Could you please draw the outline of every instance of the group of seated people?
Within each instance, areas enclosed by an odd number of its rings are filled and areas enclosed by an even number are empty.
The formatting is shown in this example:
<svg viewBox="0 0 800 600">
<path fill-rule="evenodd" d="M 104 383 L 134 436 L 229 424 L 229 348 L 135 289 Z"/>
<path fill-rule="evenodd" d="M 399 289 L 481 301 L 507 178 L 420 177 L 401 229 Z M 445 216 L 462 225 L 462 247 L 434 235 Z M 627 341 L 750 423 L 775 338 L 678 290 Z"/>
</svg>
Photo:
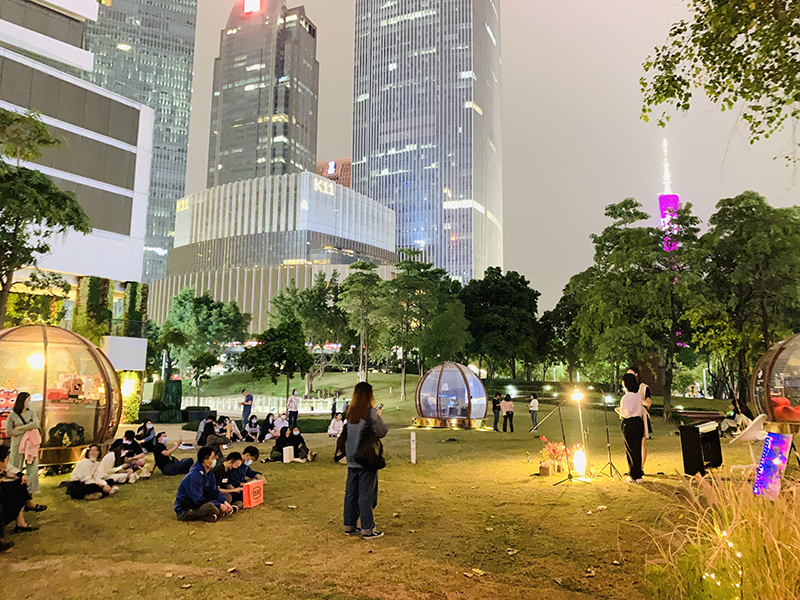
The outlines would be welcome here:
<svg viewBox="0 0 800 600">
<path fill-rule="evenodd" d="M 228 439 L 228 442 L 220 442 L 220 446 L 240 441 L 254 443 L 261 443 L 267 440 L 279 438 L 281 428 L 289 426 L 287 415 L 284 411 L 276 420 L 274 413 L 269 413 L 260 423 L 256 415 L 251 415 L 242 427 L 241 432 L 235 422 L 228 417 L 222 416 L 215 420 L 214 415 L 208 415 L 199 425 L 196 437 L 197 445 L 208 445 L 205 441 L 211 436 Z"/>
</svg>

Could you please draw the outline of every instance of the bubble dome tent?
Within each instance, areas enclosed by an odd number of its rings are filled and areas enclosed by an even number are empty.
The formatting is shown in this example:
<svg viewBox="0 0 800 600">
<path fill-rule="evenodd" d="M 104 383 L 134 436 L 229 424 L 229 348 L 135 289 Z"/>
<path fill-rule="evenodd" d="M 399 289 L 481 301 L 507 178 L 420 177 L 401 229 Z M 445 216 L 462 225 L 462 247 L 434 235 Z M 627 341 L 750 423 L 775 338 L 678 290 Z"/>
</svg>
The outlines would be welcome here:
<svg viewBox="0 0 800 600">
<path fill-rule="evenodd" d="M 419 382 L 415 395 L 416 406 L 419 417 L 414 420 L 414 425 L 420 427 L 461 428 L 465 429 L 481 427 L 486 416 L 487 406 L 487 393 L 479 377 L 466 366 L 452 362 L 446 362 L 427 372 Z"/>
<path fill-rule="evenodd" d="M 122 406 L 119 380 L 113 366 L 103 352 L 90 341 L 65 329 L 42 325 L 31 325 L 0 330 L 0 422 L 5 421 L 19 392 L 28 392 L 31 396 L 30 408 L 39 416 L 42 441 L 40 453 L 40 466 L 75 463 L 83 451 L 91 443 L 102 444 L 114 438 L 121 417 Z"/>
<path fill-rule="evenodd" d="M 751 383 L 751 393 L 759 411 L 767 417 L 766 430 L 781 433 L 800 433 L 800 333 L 774 345 L 761 359 L 756 366 Z"/>
</svg>

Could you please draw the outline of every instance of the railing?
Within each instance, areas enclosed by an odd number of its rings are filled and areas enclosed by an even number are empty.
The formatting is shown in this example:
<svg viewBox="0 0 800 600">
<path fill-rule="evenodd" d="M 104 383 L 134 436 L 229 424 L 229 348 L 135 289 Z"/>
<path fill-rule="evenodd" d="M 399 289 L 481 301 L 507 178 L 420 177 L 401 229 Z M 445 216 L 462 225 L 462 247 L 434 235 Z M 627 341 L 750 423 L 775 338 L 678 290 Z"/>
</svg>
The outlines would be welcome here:
<svg viewBox="0 0 800 600">
<path fill-rule="evenodd" d="M 241 395 L 228 397 L 200 397 L 198 402 L 197 396 L 189 395 L 182 398 L 182 409 L 193 406 L 206 406 L 220 414 L 232 417 L 242 417 L 242 407 L 239 403 L 245 398 Z M 286 409 L 286 401 L 285 397 L 265 396 L 255 396 L 251 412 L 261 418 L 272 412 L 276 417 L 280 412 Z M 299 414 L 310 416 L 330 416 L 333 399 L 300 399 Z M 345 401 L 342 397 L 337 404 L 337 410 L 341 411 Z"/>
</svg>

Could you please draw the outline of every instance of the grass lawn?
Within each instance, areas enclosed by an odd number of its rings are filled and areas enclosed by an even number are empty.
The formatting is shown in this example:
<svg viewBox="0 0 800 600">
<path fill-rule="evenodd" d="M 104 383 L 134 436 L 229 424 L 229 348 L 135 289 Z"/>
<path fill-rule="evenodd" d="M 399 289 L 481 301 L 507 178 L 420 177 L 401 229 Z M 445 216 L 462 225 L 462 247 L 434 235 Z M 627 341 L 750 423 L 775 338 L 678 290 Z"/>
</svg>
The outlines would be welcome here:
<svg viewBox="0 0 800 600">
<path fill-rule="evenodd" d="M 321 434 L 307 435 L 310 446 L 321 453 L 318 462 L 309 464 L 258 464 L 268 480 L 264 505 L 215 524 L 177 522 L 172 507 L 179 479 L 155 474 L 152 479 L 121 488 L 119 495 L 96 502 L 71 501 L 57 485 L 64 477 L 45 478 L 39 501 L 50 505 L 49 511 L 29 517 L 30 523 L 42 526 L 39 532 L 11 536 L 16 548 L 0 556 L 1 597 L 82 599 L 89 598 L 215 599 L 220 597 L 295 599 L 543 599 L 646 598 L 640 586 L 643 562 L 648 548 L 648 528 L 671 499 L 681 464 L 678 438 L 657 421 L 646 473 L 665 472 L 641 485 L 630 485 L 607 479 L 553 486 L 559 477 L 541 478 L 537 475 L 541 442 L 529 433 L 530 417 L 518 406 L 516 434 L 475 431 L 417 431 L 418 465 L 410 465 L 408 424 L 413 414 L 412 402 L 398 403 L 396 389 L 388 396 L 389 382 L 376 377 L 379 402 L 385 402 L 384 417 L 392 428 L 385 442 L 389 466 L 380 473 L 380 496 L 375 520 L 387 536 L 371 541 L 345 537 L 340 531 L 345 467 L 332 462 L 334 442 Z M 596 468 L 607 461 L 602 411 L 586 410 L 583 417 L 589 432 L 590 461 Z M 626 471 L 617 416 L 610 414 L 611 440 L 616 466 Z M 572 404 L 564 409 L 566 434 L 570 446 L 580 439 L 577 411 Z M 747 448 L 733 448 L 723 441 L 725 465 L 749 463 Z M 539 431 L 552 441 L 561 438 L 556 414 Z M 540 421 L 552 408 L 542 404 Z"/>
</svg>

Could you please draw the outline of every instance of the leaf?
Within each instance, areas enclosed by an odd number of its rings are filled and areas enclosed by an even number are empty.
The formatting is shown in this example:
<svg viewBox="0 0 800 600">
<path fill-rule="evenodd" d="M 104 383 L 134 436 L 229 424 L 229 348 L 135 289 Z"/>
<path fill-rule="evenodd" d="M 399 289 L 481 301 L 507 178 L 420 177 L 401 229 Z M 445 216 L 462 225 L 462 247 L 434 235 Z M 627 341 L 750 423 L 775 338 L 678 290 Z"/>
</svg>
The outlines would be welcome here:
<svg viewBox="0 0 800 600">
<path fill-rule="evenodd" d="M 236 572 L 237 568 L 236 567 L 232 567 L 228 569 L 227 568 L 227 573 L 232 573 Z"/>
<path fill-rule="evenodd" d="M 482 576 L 486 574 L 483 570 L 475 568 L 472 568 L 472 572 L 477 575 L 480 576 Z"/>
</svg>

